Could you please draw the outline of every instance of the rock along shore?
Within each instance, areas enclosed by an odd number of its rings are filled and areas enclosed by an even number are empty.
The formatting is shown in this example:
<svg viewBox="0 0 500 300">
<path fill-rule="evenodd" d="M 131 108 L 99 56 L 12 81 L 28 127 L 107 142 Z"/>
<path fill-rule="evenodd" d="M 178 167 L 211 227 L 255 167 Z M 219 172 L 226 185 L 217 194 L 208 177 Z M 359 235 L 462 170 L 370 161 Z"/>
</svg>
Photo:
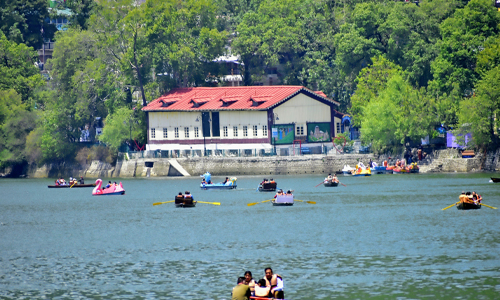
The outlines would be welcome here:
<svg viewBox="0 0 500 300">
<path fill-rule="evenodd" d="M 401 159 L 400 155 L 392 157 L 385 155 L 376 156 L 372 154 L 360 154 L 326 155 L 316 155 L 288 156 L 256 157 L 202 157 L 170 158 L 137 158 L 127 159 L 127 155 L 121 155 L 115 166 L 108 163 L 98 161 L 94 161 L 89 165 L 84 166 L 67 164 L 51 164 L 30 168 L 27 173 L 28 177 L 35 178 L 77 177 L 92 178 L 137 177 L 186 176 L 198 176 L 208 171 L 212 174 L 218 176 L 261 175 L 270 175 L 325 174 L 339 172 L 346 165 L 355 166 L 358 162 L 362 162 L 366 165 L 370 159 L 378 163 L 388 160 L 390 165 L 397 159 Z M 421 173 L 434 172 L 475 172 L 488 171 L 493 172 L 500 170 L 500 149 L 494 152 L 486 153 L 476 153 L 475 158 L 462 158 L 458 150 L 454 149 L 435 150 L 419 163 Z"/>
</svg>

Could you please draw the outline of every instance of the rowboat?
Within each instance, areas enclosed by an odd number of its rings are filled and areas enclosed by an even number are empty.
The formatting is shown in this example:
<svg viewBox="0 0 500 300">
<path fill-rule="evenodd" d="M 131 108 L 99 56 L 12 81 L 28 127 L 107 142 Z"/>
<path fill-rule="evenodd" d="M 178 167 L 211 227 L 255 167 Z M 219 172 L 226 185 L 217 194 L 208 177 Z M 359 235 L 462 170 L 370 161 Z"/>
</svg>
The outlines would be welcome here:
<svg viewBox="0 0 500 300">
<path fill-rule="evenodd" d="M 259 184 L 258 191 L 263 192 L 271 192 L 276 191 L 277 185 L 278 184 L 274 181 L 269 181 L 271 182 L 267 182 L 261 183 Z"/>
<path fill-rule="evenodd" d="M 293 194 L 285 194 L 283 195 L 277 195 L 275 196 L 277 197 L 270 202 L 274 205 L 272 206 L 292 206 L 294 203 L 294 198 Z"/>
<path fill-rule="evenodd" d="M 481 204 L 477 204 L 465 202 L 459 202 L 461 203 L 457 204 L 457 209 L 462 210 L 476 209 L 480 209 L 481 208 Z"/>
<path fill-rule="evenodd" d="M 496 183 L 500 182 L 500 178 L 497 178 L 491 177 L 492 182 Z"/>
<path fill-rule="evenodd" d="M 338 181 L 336 182 L 332 180 L 325 180 L 323 183 L 324 186 L 327 187 L 334 187 L 338 186 L 339 182 Z"/>
<path fill-rule="evenodd" d="M 48 185 L 48 188 L 71 188 L 69 187 L 76 188 L 93 187 L 97 186 L 96 185 L 95 183 L 91 184 L 84 184 L 66 185 Z"/>
<path fill-rule="evenodd" d="M 197 203 L 197 201 L 194 201 L 192 197 L 190 198 L 186 198 L 183 196 L 176 196 L 175 199 L 175 206 L 179 208 L 182 208 L 195 207 Z"/>
</svg>

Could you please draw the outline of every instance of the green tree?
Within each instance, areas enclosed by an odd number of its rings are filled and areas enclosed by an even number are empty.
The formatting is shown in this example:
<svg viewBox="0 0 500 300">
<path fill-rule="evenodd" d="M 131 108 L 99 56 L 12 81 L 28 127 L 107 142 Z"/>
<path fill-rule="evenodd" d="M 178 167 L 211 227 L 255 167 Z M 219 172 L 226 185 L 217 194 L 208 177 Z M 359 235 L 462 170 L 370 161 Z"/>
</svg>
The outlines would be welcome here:
<svg viewBox="0 0 500 300">
<path fill-rule="evenodd" d="M 496 9 L 489 0 L 472 0 L 462 9 L 456 10 L 453 16 L 443 21 L 440 26 L 442 40 L 438 45 L 440 49 L 439 55 L 436 60 L 432 63 L 432 70 L 434 78 L 432 84 L 434 89 L 438 90 L 443 94 L 449 94 L 453 91 L 455 83 L 458 83 L 458 89 L 465 97 L 470 97 L 477 81 L 479 77 L 476 71 L 477 57 L 480 52 L 484 49 L 486 40 L 492 36 L 497 36 L 499 32 L 500 15 Z"/>
<path fill-rule="evenodd" d="M 483 148 L 490 146 L 494 146 L 498 145 L 498 134 L 496 131 L 500 124 L 499 115 L 500 117 L 500 87 L 498 83 L 500 79 L 500 66 L 497 66 L 487 72 L 477 85 L 475 96 L 463 100 L 460 104 L 460 127 L 461 133 L 465 133 L 472 132 L 472 137 L 475 144 Z"/>
<path fill-rule="evenodd" d="M 432 99 L 427 97 L 424 89 L 419 90 L 415 89 L 399 74 L 395 74 L 388 81 L 385 88 L 380 92 L 378 96 L 367 104 L 364 109 L 364 117 L 361 123 L 361 140 L 366 144 L 371 143 L 374 151 L 382 151 L 403 146 L 407 142 L 411 140 L 418 140 L 429 134 L 435 122 L 435 117 L 430 109 L 432 106 Z"/>
<path fill-rule="evenodd" d="M 35 49 L 40 49 L 43 42 L 43 38 L 47 39 L 51 39 L 57 30 L 54 24 L 48 24 L 46 20 L 50 19 L 48 8 L 48 2 L 45 0 L 0 0 L 0 20 L 3 20 L 0 24 L 0 29 L 8 39 L 19 44 L 23 43 Z"/>
<path fill-rule="evenodd" d="M 31 48 L 23 44 L 18 44 L 12 41 L 9 41 L 4 34 L 0 31 L 0 90 L 14 89 L 22 98 L 23 102 L 29 103 L 31 107 L 35 107 L 30 102 L 34 102 L 36 91 L 40 89 L 44 85 L 44 81 L 38 69 L 35 65 L 36 60 L 36 52 Z"/>
<path fill-rule="evenodd" d="M 67 7 L 74 13 L 70 18 L 70 26 L 76 26 L 86 31 L 88 27 L 87 22 L 94 10 L 96 6 L 96 2 L 93 0 L 67 0 L 66 3 Z"/>
<path fill-rule="evenodd" d="M 135 139 L 141 136 L 144 128 L 140 124 L 140 119 L 135 116 L 135 111 L 124 107 L 118 109 L 112 114 L 108 115 L 106 119 L 105 124 L 102 135 L 98 138 L 115 151 L 121 146 L 124 141 L 131 139 Z"/>
</svg>

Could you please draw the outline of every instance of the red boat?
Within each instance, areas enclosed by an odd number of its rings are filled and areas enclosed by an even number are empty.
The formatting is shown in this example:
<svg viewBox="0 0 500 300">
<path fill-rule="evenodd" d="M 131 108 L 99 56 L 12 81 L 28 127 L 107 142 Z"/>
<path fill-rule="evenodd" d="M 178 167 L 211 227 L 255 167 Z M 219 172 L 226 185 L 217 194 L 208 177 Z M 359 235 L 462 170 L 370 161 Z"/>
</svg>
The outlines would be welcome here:
<svg viewBox="0 0 500 300">
<path fill-rule="evenodd" d="M 110 187 L 103 189 L 102 186 L 102 180 L 97 178 L 96 182 L 96 186 L 93 190 L 92 195 L 121 195 L 125 194 L 125 190 L 124 190 L 121 182 L 117 185 L 112 184 Z"/>
</svg>

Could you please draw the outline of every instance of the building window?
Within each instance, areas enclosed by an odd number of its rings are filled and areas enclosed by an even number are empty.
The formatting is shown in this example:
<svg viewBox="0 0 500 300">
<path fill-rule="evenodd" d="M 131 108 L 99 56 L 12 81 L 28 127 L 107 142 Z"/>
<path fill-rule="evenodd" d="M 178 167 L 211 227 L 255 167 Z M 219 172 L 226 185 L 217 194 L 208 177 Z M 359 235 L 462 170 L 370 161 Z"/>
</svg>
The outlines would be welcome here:
<svg viewBox="0 0 500 300">
<path fill-rule="evenodd" d="M 304 135 L 304 126 L 297 126 L 296 129 L 296 135 L 299 136 Z"/>
<path fill-rule="evenodd" d="M 233 136 L 236 137 L 238 136 L 238 127 L 237 126 L 233 126 Z"/>
<path fill-rule="evenodd" d="M 263 136 L 266 137 L 268 136 L 268 132 L 267 125 L 263 125 L 262 129 L 263 131 Z"/>
<path fill-rule="evenodd" d="M 155 139 L 155 128 L 151 128 L 151 139 Z"/>
<path fill-rule="evenodd" d="M 257 137 L 258 133 L 258 130 L 256 125 L 254 125 L 253 128 L 253 136 L 256 137 Z"/>
<path fill-rule="evenodd" d="M 168 129 L 167 128 L 163 128 L 163 139 L 168 139 Z"/>
<path fill-rule="evenodd" d="M 336 133 L 340 134 L 341 126 L 340 127 L 340 122 L 337 122 L 336 125 L 337 129 L 336 127 Z"/>
<path fill-rule="evenodd" d="M 243 126 L 243 136 L 246 137 L 248 136 L 248 126 Z"/>
<path fill-rule="evenodd" d="M 198 138 L 199 136 L 199 131 L 198 127 L 194 127 L 194 132 L 195 138 Z"/>
<path fill-rule="evenodd" d="M 180 128 L 176 127 L 174 129 L 174 136 L 175 138 L 179 138 L 179 129 Z"/>
<path fill-rule="evenodd" d="M 227 126 L 223 126 L 223 135 L 224 137 L 228 137 L 228 127 Z"/>
<path fill-rule="evenodd" d="M 189 138 L 189 127 L 184 127 L 185 138 Z"/>
</svg>

